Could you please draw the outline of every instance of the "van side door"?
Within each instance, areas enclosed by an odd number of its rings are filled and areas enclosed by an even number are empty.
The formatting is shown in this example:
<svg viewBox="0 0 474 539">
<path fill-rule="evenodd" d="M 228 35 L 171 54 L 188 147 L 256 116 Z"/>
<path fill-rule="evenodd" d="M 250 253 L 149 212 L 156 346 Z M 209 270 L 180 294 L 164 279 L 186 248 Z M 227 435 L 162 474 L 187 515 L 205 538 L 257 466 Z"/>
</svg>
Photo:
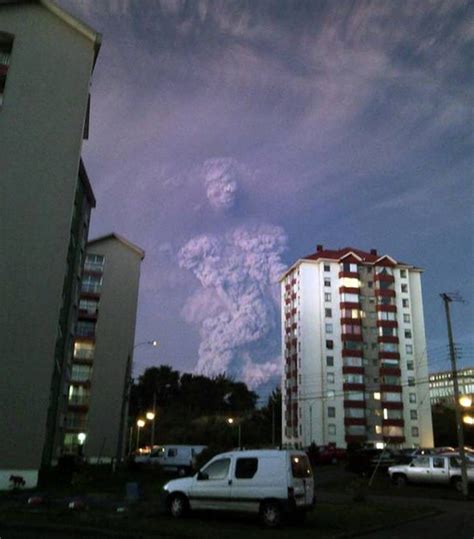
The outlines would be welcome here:
<svg viewBox="0 0 474 539">
<path fill-rule="evenodd" d="M 254 457 L 246 456 L 244 457 L 234 456 L 234 464 L 232 472 L 231 485 L 232 509 L 239 511 L 253 511 L 257 512 L 259 509 L 260 500 L 265 497 L 265 485 L 261 478 L 257 482 L 256 477 L 261 459 Z"/>
<path fill-rule="evenodd" d="M 448 463 L 448 459 L 441 457 L 434 456 L 430 457 L 431 463 L 431 481 L 438 483 L 449 483 Z"/>
<path fill-rule="evenodd" d="M 225 510 L 230 508 L 231 502 L 231 482 L 230 478 L 231 462 L 231 457 L 224 457 L 213 460 L 202 469 L 194 476 L 192 484 L 190 488 L 189 495 L 190 504 L 192 509 L 216 509 Z"/>
</svg>

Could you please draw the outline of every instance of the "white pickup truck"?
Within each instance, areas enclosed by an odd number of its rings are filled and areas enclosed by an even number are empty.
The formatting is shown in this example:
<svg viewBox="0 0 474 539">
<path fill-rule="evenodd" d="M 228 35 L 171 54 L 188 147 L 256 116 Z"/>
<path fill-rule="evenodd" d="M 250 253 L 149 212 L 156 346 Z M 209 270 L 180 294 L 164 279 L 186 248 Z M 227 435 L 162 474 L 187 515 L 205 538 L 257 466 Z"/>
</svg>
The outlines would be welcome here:
<svg viewBox="0 0 474 539">
<path fill-rule="evenodd" d="M 422 484 L 448 484 L 452 485 L 459 491 L 461 491 L 461 476 L 460 457 L 458 454 L 448 453 L 447 454 L 429 455 L 417 456 L 410 464 L 393 466 L 389 467 L 388 472 L 393 482 L 398 485 L 404 485 L 408 482 Z M 469 483 L 474 483 L 474 463 L 467 459 L 467 474 Z"/>
</svg>

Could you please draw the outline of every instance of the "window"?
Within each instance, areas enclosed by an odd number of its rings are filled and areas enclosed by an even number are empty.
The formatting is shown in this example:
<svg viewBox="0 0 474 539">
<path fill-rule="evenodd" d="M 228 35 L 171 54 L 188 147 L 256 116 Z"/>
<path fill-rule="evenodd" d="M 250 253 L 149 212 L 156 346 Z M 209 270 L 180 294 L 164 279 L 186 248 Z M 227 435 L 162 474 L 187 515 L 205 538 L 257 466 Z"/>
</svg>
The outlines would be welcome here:
<svg viewBox="0 0 474 539">
<path fill-rule="evenodd" d="M 334 366 L 334 357 L 332 356 L 327 356 L 326 359 L 326 364 L 329 368 L 330 367 Z"/>
<path fill-rule="evenodd" d="M 90 380 L 92 372 L 92 367 L 88 365 L 79 365 L 75 364 L 72 366 L 71 377 L 71 382 L 85 382 Z"/>
<path fill-rule="evenodd" d="M 387 320 L 392 321 L 396 320 L 396 313 L 392 312 L 388 312 L 382 311 L 378 313 L 378 316 L 379 320 Z"/>
<path fill-rule="evenodd" d="M 413 352 L 413 346 L 409 344 L 407 344 L 405 348 L 406 348 L 406 353 L 408 354 L 412 354 Z"/>
<path fill-rule="evenodd" d="M 379 326 L 378 331 L 379 336 L 383 337 L 386 336 L 396 337 L 397 335 L 397 329 L 395 328 L 384 327 L 380 327 Z"/>
<path fill-rule="evenodd" d="M 408 377 L 408 385 L 411 386 L 415 386 L 415 378 L 413 377 Z"/>
<path fill-rule="evenodd" d="M 326 340 L 326 348 L 329 349 L 333 349 L 334 347 L 334 341 L 332 340 Z"/>
<path fill-rule="evenodd" d="M 364 409 L 360 408 L 346 408 L 345 411 L 345 417 L 350 418 L 361 418 L 365 417 L 365 414 Z"/>
<path fill-rule="evenodd" d="M 333 390 L 328 390 L 327 393 L 327 398 L 332 400 L 333 399 L 335 398 L 335 391 Z"/>
<path fill-rule="evenodd" d="M 405 330 L 404 333 L 406 339 L 410 339 L 412 338 L 412 334 L 411 330 Z"/>
<path fill-rule="evenodd" d="M 373 283 L 372 281 L 368 281 L 367 284 L 368 288 L 372 288 L 373 287 Z"/>
<path fill-rule="evenodd" d="M 407 370 L 414 370 L 414 362 L 412 361 L 407 361 Z"/>
<path fill-rule="evenodd" d="M 444 469 L 445 465 L 445 459 L 441 457 L 433 457 L 433 461 L 432 459 L 433 464 L 433 468 L 442 469 Z"/>
<path fill-rule="evenodd" d="M 402 284 L 401 287 L 401 292 L 404 293 L 408 293 L 408 285 L 406 284 Z"/>
<path fill-rule="evenodd" d="M 381 398 L 381 393 L 379 392 L 374 392 L 373 396 L 374 400 L 380 400 Z"/>
<path fill-rule="evenodd" d="M 332 309 L 330 308 L 326 308 L 325 311 L 325 317 L 330 318 L 332 317 Z"/>
<path fill-rule="evenodd" d="M 93 314 L 97 313 L 99 303 L 98 300 L 88 299 L 81 299 L 79 305 L 79 310 L 87 312 L 89 314 Z"/>
<path fill-rule="evenodd" d="M 307 456 L 291 456 L 291 464 L 292 474 L 294 478 L 306 478 L 312 476 L 312 470 Z"/>
<path fill-rule="evenodd" d="M 402 278 L 406 278 L 407 276 L 407 271 L 403 269 L 401 270 L 400 271 L 400 277 Z"/>
<path fill-rule="evenodd" d="M 399 419 L 403 419 L 403 414 L 402 410 L 394 409 L 390 409 L 384 408 L 383 411 L 383 418 L 386 419 L 394 419 L 398 420 Z"/>
<path fill-rule="evenodd" d="M 328 417 L 330 418 L 334 418 L 336 415 L 336 411 L 335 407 L 331 407 L 333 406 L 329 407 L 328 408 Z"/>
<path fill-rule="evenodd" d="M 326 333 L 333 333 L 333 325 L 332 323 L 328 323 L 326 324 L 325 325 L 325 329 Z"/>
<path fill-rule="evenodd" d="M 384 392 L 382 400 L 385 402 L 401 402 L 402 400 L 402 394 L 397 392 Z"/>
<path fill-rule="evenodd" d="M 344 287 L 353 288 L 358 288 L 360 287 L 360 283 L 359 279 L 355 278 L 348 277 L 344 277 L 340 279 L 340 285 Z"/>
<path fill-rule="evenodd" d="M 360 335 L 361 333 L 361 326 L 359 325 L 355 325 L 343 324 L 342 327 L 342 333 L 347 334 L 351 334 Z"/>
<path fill-rule="evenodd" d="M 379 425 L 375 425 L 375 433 L 378 434 L 382 434 L 382 427 Z"/>
<path fill-rule="evenodd" d="M 346 272 L 350 272 L 355 273 L 358 271 L 358 265 L 354 263 L 344 262 L 341 264 L 342 270 L 342 271 Z"/>
<path fill-rule="evenodd" d="M 94 337 L 95 335 L 95 322 L 91 321 L 79 321 L 77 324 L 76 331 L 76 335 L 82 337 Z"/>
<path fill-rule="evenodd" d="M 334 424 L 328 424 L 328 434 L 331 435 L 336 435 L 336 425 Z"/>
<path fill-rule="evenodd" d="M 333 384 L 335 380 L 335 376 L 334 373 L 328 372 L 327 375 L 327 382 L 331 384 Z"/>
<path fill-rule="evenodd" d="M 400 385 L 400 378 L 397 376 L 384 376 L 383 379 L 383 384 L 390 385 Z"/>
<path fill-rule="evenodd" d="M 403 299 L 402 301 L 402 305 L 404 308 L 408 308 L 409 306 L 409 300 L 407 299 Z"/>
<path fill-rule="evenodd" d="M 350 350 L 362 350 L 362 343 L 358 341 L 345 341 L 344 344 L 344 348 Z"/>
<path fill-rule="evenodd" d="M 170 448 L 169 447 L 167 456 L 170 457 L 176 457 L 177 455 L 177 449 L 175 448 Z"/>
<path fill-rule="evenodd" d="M 416 403 L 417 401 L 416 397 L 416 393 L 409 393 L 409 402 L 412 403 Z"/>
<path fill-rule="evenodd" d="M 231 460 L 228 458 L 217 460 L 211 463 L 202 470 L 202 479 L 215 480 L 226 479 L 228 475 Z"/>
<path fill-rule="evenodd" d="M 343 360 L 343 365 L 346 366 L 352 366 L 361 367 L 362 365 L 362 358 L 356 357 L 344 357 Z"/>
<path fill-rule="evenodd" d="M 416 420 L 418 419 L 417 410 L 415 409 L 411 409 L 410 412 L 410 419 L 412 420 Z"/>
<path fill-rule="evenodd" d="M 325 302 L 330 302 L 331 300 L 331 293 L 326 293 L 325 292 L 324 297 Z"/>
<path fill-rule="evenodd" d="M 364 392 L 356 391 L 349 391 L 344 393 L 344 398 L 345 400 L 354 401 L 364 401 Z"/>
<path fill-rule="evenodd" d="M 95 275 L 85 275 L 82 280 L 81 290 L 84 292 L 99 293 L 102 283 L 102 277 Z"/>
<path fill-rule="evenodd" d="M 105 257 L 102 255 L 92 254 L 88 254 L 85 259 L 84 270 L 89 271 L 102 272 L 104 267 Z"/>
<path fill-rule="evenodd" d="M 328 264 L 324 264 L 324 272 L 330 272 L 330 265 Z"/>
<path fill-rule="evenodd" d="M 343 318 L 347 318 L 360 319 L 361 317 L 362 312 L 357 309 L 349 309 L 345 308 L 347 309 L 342 309 L 341 313 L 341 317 Z"/>
<path fill-rule="evenodd" d="M 6 80 L 10 62 L 10 58 L 12 49 L 13 41 L 13 36 L 2 32 L 0 32 L 0 107 L 3 102 Z"/>
<path fill-rule="evenodd" d="M 364 380 L 363 379 L 363 375 L 359 374 L 344 374 L 343 377 L 343 382 L 346 383 L 362 384 Z"/>
<path fill-rule="evenodd" d="M 359 301 L 359 296 L 358 294 L 342 293 L 341 296 L 341 301 L 343 302 L 354 303 L 358 303 Z"/>
<path fill-rule="evenodd" d="M 258 458 L 238 458 L 236 462 L 235 474 L 235 478 L 240 479 L 249 479 L 255 476 L 258 467 Z"/>
<path fill-rule="evenodd" d="M 331 286 L 331 282 L 330 278 L 324 278 L 324 285 L 325 287 L 329 287 Z"/>
<path fill-rule="evenodd" d="M 74 347 L 74 359 L 93 359 L 95 346 L 93 343 L 79 342 L 75 342 Z"/>
<path fill-rule="evenodd" d="M 419 431 L 418 427 L 412 427 L 411 429 L 411 433 L 413 437 L 418 437 L 419 435 Z"/>
<path fill-rule="evenodd" d="M 379 344 L 379 348 L 381 352 L 389 352 L 391 353 L 398 352 L 398 344 L 394 343 L 385 343 L 383 342 Z"/>
<path fill-rule="evenodd" d="M 410 323 L 411 319 L 410 321 L 410 314 L 405 313 L 404 315 L 403 313 L 403 321 L 406 323 Z"/>
</svg>

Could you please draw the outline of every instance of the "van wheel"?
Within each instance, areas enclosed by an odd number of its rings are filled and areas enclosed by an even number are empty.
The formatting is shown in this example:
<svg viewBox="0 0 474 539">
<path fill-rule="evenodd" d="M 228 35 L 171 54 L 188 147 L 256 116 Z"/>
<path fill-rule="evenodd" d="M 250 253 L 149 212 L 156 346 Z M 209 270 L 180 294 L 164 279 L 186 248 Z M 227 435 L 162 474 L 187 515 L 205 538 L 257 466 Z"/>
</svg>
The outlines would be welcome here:
<svg viewBox="0 0 474 539">
<path fill-rule="evenodd" d="M 262 505 L 261 514 L 261 518 L 264 525 L 271 528 L 277 527 L 281 524 L 282 516 L 282 512 L 280 507 L 277 502 L 266 502 Z"/>
<path fill-rule="evenodd" d="M 179 494 L 172 494 L 168 502 L 168 506 L 169 512 L 173 518 L 181 518 L 187 514 L 189 506 L 187 498 L 183 495 Z"/>
<path fill-rule="evenodd" d="M 399 487 L 403 487 L 407 485 L 407 479 L 405 475 L 401 474 L 398 474 L 393 477 L 393 481 L 395 485 Z"/>
<path fill-rule="evenodd" d="M 459 477 L 453 478 L 452 483 L 452 484 L 457 492 L 462 493 L 462 479 Z"/>
</svg>

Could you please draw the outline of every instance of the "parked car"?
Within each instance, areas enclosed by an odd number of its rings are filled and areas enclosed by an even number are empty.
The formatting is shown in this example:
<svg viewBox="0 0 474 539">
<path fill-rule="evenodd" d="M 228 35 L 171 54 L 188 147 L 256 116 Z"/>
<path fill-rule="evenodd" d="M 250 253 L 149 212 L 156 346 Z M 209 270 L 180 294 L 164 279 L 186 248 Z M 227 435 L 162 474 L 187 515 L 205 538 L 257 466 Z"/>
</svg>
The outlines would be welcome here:
<svg viewBox="0 0 474 539">
<path fill-rule="evenodd" d="M 165 504 L 170 514 L 176 518 L 181 517 L 190 510 L 200 509 L 225 510 L 258 513 L 265 525 L 272 527 L 279 525 L 285 515 L 290 515 L 296 519 L 304 517 L 304 513 L 312 508 L 315 502 L 313 473 L 306 454 L 302 451 L 288 450 L 245 450 L 223 453 L 215 456 L 195 476 L 173 480 L 164 485 Z"/>
<path fill-rule="evenodd" d="M 152 451 L 148 454 L 136 456 L 134 461 L 139 464 L 146 464 L 151 465 L 158 464 L 166 470 L 172 471 L 176 471 L 179 475 L 183 476 L 191 472 L 194 468 L 195 458 L 208 446 L 202 445 L 164 445 L 160 446 L 155 446 Z"/>
<path fill-rule="evenodd" d="M 405 485 L 406 483 L 451 484 L 459 491 L 461 490 L 461 474 L 460 459 L 459 455 L 451 453 L 431 455 L 417 456 L 410 464 L 404 465 L 391 466 L 388 471 L 393 482 L 398 485 Z M 467 473 L 468 475 L 468 481 L 474 483 L 474 463 L 468 463 Z"/>
<path fill-rule="evenodd" d="M 370 473 L 377 467 L 378 470 L 386 471 L 388 467 L 394 465 L 397 461 L 396 455 L 391 449 L 383 449 L 366 448 L 358 450 L 347 452 L 346 469 L 352 472 L 364 474 Z"/>
<path fill-rule="evenodd" d="M 317 446 L 311 446 L 307 449 L 307 453 L 309 458 L 312 465 L 316 465 L 335 464 L 338 462 L 345 460 L 347 452 L 345 448 L 339 448 L 332 444 Z"/>
</svg>

